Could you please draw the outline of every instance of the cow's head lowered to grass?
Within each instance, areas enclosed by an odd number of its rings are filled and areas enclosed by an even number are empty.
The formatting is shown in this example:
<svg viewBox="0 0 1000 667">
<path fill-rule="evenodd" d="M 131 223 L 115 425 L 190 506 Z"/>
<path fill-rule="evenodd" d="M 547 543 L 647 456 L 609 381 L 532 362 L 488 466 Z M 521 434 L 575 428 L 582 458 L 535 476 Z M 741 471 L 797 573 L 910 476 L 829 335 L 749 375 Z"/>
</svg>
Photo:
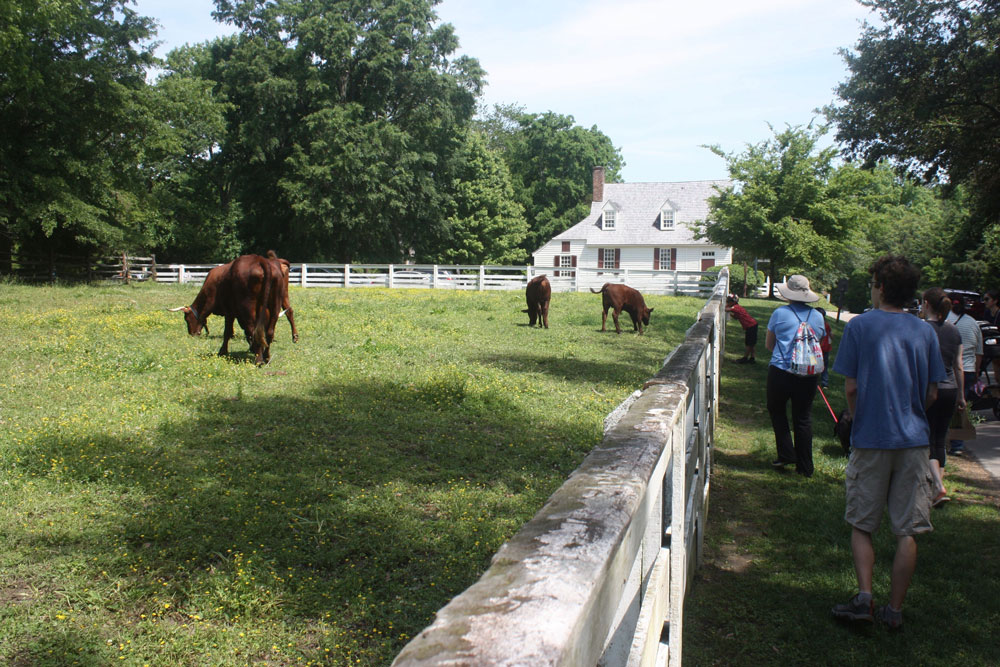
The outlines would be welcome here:
<svg viewBox="0 0 1000 667">
<path fill-rule="evenodd" d="M 187 306 L 166 309 L 173 312 L 183 311 L 188 330 L 189 335 L 194 336 L 199 336 L 203 328 L 206 334 L 210 333 L 207 325 L 207 321 L 202 321 L 198 313 L 194 308 Z M 207 315 L 205 319 L 207 320 Z"/>
</svg>

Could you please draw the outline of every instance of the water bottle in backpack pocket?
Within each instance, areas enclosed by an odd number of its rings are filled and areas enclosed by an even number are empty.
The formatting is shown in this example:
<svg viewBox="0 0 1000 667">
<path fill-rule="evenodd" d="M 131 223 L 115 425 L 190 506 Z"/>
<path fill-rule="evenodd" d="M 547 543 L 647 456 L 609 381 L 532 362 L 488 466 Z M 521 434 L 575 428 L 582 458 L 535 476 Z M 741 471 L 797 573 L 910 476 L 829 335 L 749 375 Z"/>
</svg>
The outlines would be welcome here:
<svg viewBox="0 0 1000 667">
<path fill-rule="evenodd" d="M 793 313 L 799 321 L 799 325 L 792 342 L 791 357 L 789 371 L 795 375 L 808 377 L 820 375 L 824 369 L 824 364 L 820 340 L 811 326 L 807 321 L 803 321 L 793 309 Z"/>
</svg>

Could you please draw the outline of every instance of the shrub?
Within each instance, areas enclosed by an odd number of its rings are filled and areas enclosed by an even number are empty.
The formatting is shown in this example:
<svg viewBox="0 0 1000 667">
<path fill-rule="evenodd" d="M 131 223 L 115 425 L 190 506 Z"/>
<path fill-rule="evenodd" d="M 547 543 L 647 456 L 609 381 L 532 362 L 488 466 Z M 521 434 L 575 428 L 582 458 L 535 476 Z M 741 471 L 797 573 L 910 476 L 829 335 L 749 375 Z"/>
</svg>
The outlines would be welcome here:
<svg viewBox="0 0 1000 667">
<path fill-rule="evenodd" d="M 750 267 L 746 267 L 742 264 L 730 264 L 728 265 L 718 265 L 707 269 L 706 273 L 712 274 L 710 279 L 713 284 L 717 279 L 717 274 L 724 268 L 728 268 L 730 275 L 730 292 L 741 296 L 752 294 L 754 290 L 765 283 L 766 277 L 762 271 L 756 270 Z M 710 277 L 706 277 L 707 282 Z"/>
</svg>

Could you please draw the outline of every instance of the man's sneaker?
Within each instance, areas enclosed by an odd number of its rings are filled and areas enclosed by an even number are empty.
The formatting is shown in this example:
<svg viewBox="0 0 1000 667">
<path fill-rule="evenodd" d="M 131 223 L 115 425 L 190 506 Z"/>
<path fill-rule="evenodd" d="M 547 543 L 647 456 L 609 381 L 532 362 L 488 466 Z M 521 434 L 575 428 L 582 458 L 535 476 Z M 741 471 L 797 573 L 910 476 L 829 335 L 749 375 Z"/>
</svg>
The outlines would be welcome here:
<svg viewBox="0 0 1000 667">
<path fill-rule="evenodd" d="M 772 460 L 771 464 L 773 468 L 780 469 L 790 465 L 794 465 L 797 463 L 794 461 L 790 461 L 779 459 L 777 459 L 773 461 Z"/>
<path fill-rule="evenodd" d="M 890 631 L 898 631 L 902 629 L 903 622 L 901 612 L 895 612 L 890 609 L 888 605 L 884 605 L 877 608 L 875 612 L 876 619 Z"/>
<path fill-rule="evenodd" d="M 855 595 L 849 602 L 835 605 L 832 609 L 833 616 L 841 620 L 854 621 L 864 621 L 869 622 L 873 621 L 875 612 L 874 601 L 870 599 L 866 602 L 859 600 L 859 596 Z"/>
</svg>

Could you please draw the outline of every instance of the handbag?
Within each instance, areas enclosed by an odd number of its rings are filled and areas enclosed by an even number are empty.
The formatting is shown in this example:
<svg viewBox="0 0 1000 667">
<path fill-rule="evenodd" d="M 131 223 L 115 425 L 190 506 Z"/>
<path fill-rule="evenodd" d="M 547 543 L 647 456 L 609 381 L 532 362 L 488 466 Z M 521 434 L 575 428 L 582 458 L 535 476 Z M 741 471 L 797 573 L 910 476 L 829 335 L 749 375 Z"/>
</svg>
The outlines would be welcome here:
<svg viewBox="0 0 1000 667">
<path fill-rule="evenodd" d="M 956 409 L 949 425 L 948 440 L 974 440 L 976 437 L 976 432 L 974 427 L 969 418 L 968 409 L 962 410 Z"/>
</svg>

